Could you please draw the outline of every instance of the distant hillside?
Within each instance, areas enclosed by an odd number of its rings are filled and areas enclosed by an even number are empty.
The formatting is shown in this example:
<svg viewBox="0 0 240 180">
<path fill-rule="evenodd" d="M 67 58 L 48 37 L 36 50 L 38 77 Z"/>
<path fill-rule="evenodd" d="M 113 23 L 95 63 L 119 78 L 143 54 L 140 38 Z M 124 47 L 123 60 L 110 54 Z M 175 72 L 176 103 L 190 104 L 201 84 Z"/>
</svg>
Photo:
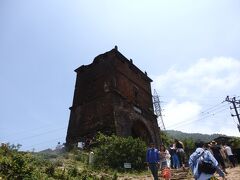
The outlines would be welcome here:
<svg viewBox="0 0 240 180">
<path fill-rule="evenodd" d="M 189 138 L 194 140 L 195 141 L 200 140 L 206 142 L 212 141 L 214 139 L 220 136 L 225 136 L 227 135 L 219 134 L 212 134 L 212 135 L 197 133 L 187 133 L 179 131 L 173 130 L 165 130 L 167 131 L 163 131 L 165 132 L 171 137 L 174 139 L 184 140 L 185 139 L 189 139 Z"/>
</svg>

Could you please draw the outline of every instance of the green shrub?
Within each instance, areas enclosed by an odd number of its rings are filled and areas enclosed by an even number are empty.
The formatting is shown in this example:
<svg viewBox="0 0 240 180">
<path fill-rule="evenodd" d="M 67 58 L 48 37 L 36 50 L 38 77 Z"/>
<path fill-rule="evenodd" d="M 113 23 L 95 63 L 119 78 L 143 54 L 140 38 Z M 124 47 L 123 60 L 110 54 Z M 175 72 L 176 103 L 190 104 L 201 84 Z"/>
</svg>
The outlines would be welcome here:
<svg viewBox="0 0 240 180">
<path fill-rule="evenodd" d="M 124 138 L 113 135 L 111 136 L 106 136 L 102 134 L 99 134 L 96 139 L 98 145 L 94 150 L 95 156 L 94 154 L 95 165 L 98 166 L 109 166 L 113 168 L 123 169 L 122 168 L 124 163 L 131 163 L 133 169 L 139 170 L 144 168 L 144 164 L 146 152 L 146 146 L 145 142 L 144 142 L 139 139 L 135 139 L 131 137 Z"/>
<path fill-rule="evenodd" d="M 117 173 L 115 172 L 112 179 L 115 180 L 119 179 L 118 178 Z"/>
<path fill-rule="evenodd" d="M 65 159 L 69 159 L 69 154 L 67 153 L 65 154 L 63 154 L 63 158 Z"/>
<path fill-rule="evenodd" d="M 57 167 L 62 167 L 64 165 L 63 161 L 62 161 L 58 159 L 54 161 L 53 162 L 54 166 Z"/>
<path fill-rule="evenodd" d="M 63 163 L 64 161 L 57 158 L 56 159 L 48 158 L 51 157 L 39 153 L 19 152 L 19 146 L 9 145 L 5 146 L 0 146 L 0 179 L 13 180 L 22 180 L 20 179 L 29 180 L 36 180 L 43 179 L 52 180 L 56 179 L 67 180 L 79 180 L 77 179 L 85 180 L 83 179 L 90 180 L 97 180 L 101 179 L 108 180 L 117 178 L 117 174 L 113 175 L 113 176 L 103 173 L 100 175 L 94 170 L 90 167 L 86 168 L 79 168 L 77 161 L 72 161 L 71 157 L 77 157 L 81 160 L 87 161 L 88 154 L 84 152 L 80 152 L 73 156 L 69 156 L 70 161 Z"/>
<path fill-rule="evenodd" d="M 87 163 L 88 159 L 88 154 L 81 151 L 78 152 L 78 153 L 74 155 L 74 160 L 84 163 Z"/>
<path fill-rule="evenodd" d="M 45 173 L 51 177 L 53 177 L 55 172 L 55 165 L 52 163 L 51 163 L 46 167 L 45 172 Z"/>
<path fill-rule="evenodd" d="M 78 174 L 78 169 L 75 167 L 70 167 L 68 170 L 68 175 L 69 175 L 73 177 L 74 177 L 78 176 L 79 172 Z"/>
<path fill-rule="evenodd" d="M 16 146 L 7 144 L 8 145 L 1 146 L 0 149 L 0 176 L 4 179 L 37 179 L 35 175 L 40 174 L 36 168 L 36 167 L 31 165 L 34 160 L 34 158 L 30 153 L 18 152 L 18 150 L 20 146 Z"/>
<path fill-rule="evenodd" d="M 53 153 L 40 153 L 39 156 L 40 156 L 44 159 L 48 160 L 57 158 L 59 156 L 57 154 Z"/>
<path fill-rule="evenodd" d="M 160 138 L 164 146 L 165 145 L 167 147 L 169 147 L 172 143 L 173 145 L 173 139 L 164 131 L 160 131 Z"/>
</svg>

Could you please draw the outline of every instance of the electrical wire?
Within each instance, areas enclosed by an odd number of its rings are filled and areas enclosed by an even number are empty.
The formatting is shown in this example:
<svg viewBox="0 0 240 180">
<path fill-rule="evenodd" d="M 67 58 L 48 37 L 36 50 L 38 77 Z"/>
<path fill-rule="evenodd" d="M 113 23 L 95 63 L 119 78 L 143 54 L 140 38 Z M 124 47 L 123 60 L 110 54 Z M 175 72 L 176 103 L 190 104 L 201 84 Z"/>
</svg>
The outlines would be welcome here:
<svg viewBox="0 0 240 180">
<path fill-rule="evenodd" d="M 209 111 L 214 111 L 215 110 L 223 107 L 227 105 L 223 104 L 223 102 L 222 102 L 218 104 L 210 107 L 201 112 L 201 114 L 205 114 L 211 112 Z"/>
<path fill-rule="evenodd" d="M 45 141 L 43 141 L 39 143 L 29 146 L 24 147 L 23 145 L 24 149 L 30 149 L 34 148 L 39 145 L 45 144 L 51 142 L 56 141 L 60 139 L 65 138 L 65 136 L 64 136 L 57 138 Z"/>
<path fill-rule="evenodd" d="M 207 116 L 212 116 L 213 115 L 215 111 L 210 112 L 209 110 L 208 113 L 203 114 L 205 115 L 201 115 L 201 114 L 199 115 L 204 117 L 200 119 L 202 119 L 206 117 L 204 116 L 209 117 Z M 193 121 L 191 120 L 184 120 L 186 121 L 182 121 L 179 123 L 183 123 L 189 121 Z M 176 125 L 179 124 L 178 122 Z M 222 110 L 221 108 L 220 111 Z M 226 109 L 225 107 L 224 109 Z M 199 118 L 198 117 L 198 119 L 199 119 Z"/>
<path fill-rule="evenodd" d="M 219 113 L 223 112 L 229 108 L 224 108 L 226 109 L 222 109 L 216 112 L 212 113 L 208 115 L 206 115 L 203 117 L 198 119 L 192 120 L 189 121 L 189 122 L 177 124 L 175 127 L 177 127 L 188 124 L 193 123 L 193 122 L 203 120 L 211 117 L 214 116 Z"/>
<path fill-rule="evenodd" d="M 59 129 L 64 129 L 68 127 L 65 126 L 60 128 L 59 128 L 48 131 L 34 135 L 25 137 L 19 139 L 11 140 L 14 141 L 18 141 L 22 140 L 29 139 L 43 135 L 55 132 L 61 130 Z"/>
<path fill-rule="evenodd" d="M 188 124 L 201 120 L 206 119 L 210 117 L 214 116 L 219 113 L 223 112 L 229 108 L 223 108 L 225 109 L 221 109 L 218 111 L 214 111 L 210 114 L 203 115 L 203 117 L 196 119 L 192 120 L 188 120 L 182 121 L 172 125 L 167 128 L 169 129 L 169 127 L 172 128 L 174 127 L 174 128 L 184 125 Z"/>
<path fill-rule="evenodd" d="M 41 126 L 36 128 L 32 128 L 21 130 L 23 131 L 14 132 L 10 134 L 10 133 L 5 135 L 5 136 L 10 137 L 18 135 L 24 133 L 33 132 L 38 130 L 43 129 L 47 127 L 49 127 L 49 125 L 43 125 L 45 126 Z"/>
<path fill-rule="evenodd" d="M 213 114 L 215 115 L 214 112 L 215 110 L 218 110 L 220 108 L 220 111 L 223 110 L 223 106 L 225 111 L 225 107 L 224 106 L 227 106 L 224 104 L 223 103 L 227 101 L 222 101 L 221 103 L 217 103 L 217 104 L 213 105 L 208 108 L 205 109 L 204 111 L 201 112 L 199 115 L 200 117 L 203 116 L 202 118 L 200 118 L 200 119 L 205 119 L 205 118 L 208 118 L 208 116 L 212 116 Z M 168 126 L 172 128 L 172 127 L 174 127 L 184 123 L 184 124 L 188 122 L 192 122 L 195 121 L 195 120 L 185 120 L 178 123 Z M 199 118 L 197 119 L 196 120 L 199 120 Z M 204 117 L 204 116 L 207 116 L 207 117 Z M 210 111 L 210 110 L 212 110 Z"/>
</svg>

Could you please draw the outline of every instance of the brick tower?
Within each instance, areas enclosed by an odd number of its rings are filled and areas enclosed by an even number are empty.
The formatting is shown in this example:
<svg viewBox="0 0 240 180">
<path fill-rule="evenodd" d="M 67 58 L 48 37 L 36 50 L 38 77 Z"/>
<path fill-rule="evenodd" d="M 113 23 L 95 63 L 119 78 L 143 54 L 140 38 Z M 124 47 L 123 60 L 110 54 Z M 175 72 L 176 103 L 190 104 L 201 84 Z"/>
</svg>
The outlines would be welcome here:
<svg viewBox="0 0 240 180">
<path fill-rule="evenodd" d="M 139 137 L 149 144 L 150 140 L 158 145 L 160 144 L 160 130 L 157 123 L 157 119 L 153 111 L 153 104 L 150 83 L 153 81 L 144 73 L 134 65 L 131 59 L 129 60 L 120 53 L 116 47 L 113 49 L 96 57 L 91 64 L 81 66 L 75 70 L 77 74 L 73 102 L 71 109 L 66 141 L 67 144 L 73 144 L 79 142 L 84 137 L 94 137 L 98 131 L 108 135 L 113 134 L 124 137 L 128 136 Z"/>
</svg>

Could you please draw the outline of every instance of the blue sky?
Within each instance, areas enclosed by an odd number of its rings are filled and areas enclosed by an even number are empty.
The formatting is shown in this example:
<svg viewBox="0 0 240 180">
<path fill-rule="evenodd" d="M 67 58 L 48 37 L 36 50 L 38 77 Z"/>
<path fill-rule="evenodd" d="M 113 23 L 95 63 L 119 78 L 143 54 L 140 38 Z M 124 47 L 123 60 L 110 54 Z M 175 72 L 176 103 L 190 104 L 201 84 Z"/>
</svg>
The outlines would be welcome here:
<svg viewBox="0 0 240 180">
<path fill-rule="evenodd" d="M 22 150 L 29 150 L 33 148 L 39 150 L 55 146 L 58 141 L 64 142 L 70 113 L 69 108 L 72 102 L 75 80 L 74 69 L 82 65 L 91 63 L 94 57 L 111 49 L 117 44 L 121 53 L 130 59 L 143 71 L 147 71 L 149 76 L 153 79 L 152 89 L 156 89 L 162 101 L 163 117 L 166 128 L 180 130 L 187 132 L 218 133 L 239 136 L 236 124 L 237 120 L 230 116 L 229 104 L 221 103 L 227 95 L 240 97 L 240 48 L 240 2 L 232 0 L 216 0 L 210 1 L 204 0 L 194 1 L 188 0 L 156 1 L 150 0 L 114 1 L 110 0 L 94 1 L 79 1 L 43 0 L 39 1 L 25 0 L 21 1 L 13 0 L 1 0 L 0 5 L 0 98 L 0 141 L 23 144 Z"/>
</svg>

